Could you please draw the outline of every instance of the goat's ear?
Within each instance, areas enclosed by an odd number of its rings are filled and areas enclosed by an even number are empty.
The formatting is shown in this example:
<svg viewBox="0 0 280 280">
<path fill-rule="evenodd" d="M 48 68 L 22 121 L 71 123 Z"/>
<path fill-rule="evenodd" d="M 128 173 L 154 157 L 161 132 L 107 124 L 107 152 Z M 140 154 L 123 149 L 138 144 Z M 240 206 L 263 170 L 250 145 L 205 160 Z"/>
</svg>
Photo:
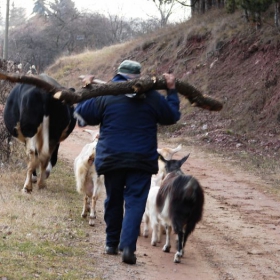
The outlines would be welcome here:
<svg viewBox="0 0 280 280">
<path fill-rule="evenodd" d="M 163 161 L 164 162 L 166 162 L 165 158 L 160 154 L 158 152 L 158 155 L 159 159 Z"/>
<path fill-rule="evenodd" d="M 182 166 L 183 164 L 188 158 L 190 154 L 190 152 L 188 155 L 184 157 L 180 160 L 181 164 Z"/>
<path fill-rule="evenodd" d="M 173 150 L 176 152 L 180 151 L 182 148 L 182 144 L 180 144 Z"/>
</svg>

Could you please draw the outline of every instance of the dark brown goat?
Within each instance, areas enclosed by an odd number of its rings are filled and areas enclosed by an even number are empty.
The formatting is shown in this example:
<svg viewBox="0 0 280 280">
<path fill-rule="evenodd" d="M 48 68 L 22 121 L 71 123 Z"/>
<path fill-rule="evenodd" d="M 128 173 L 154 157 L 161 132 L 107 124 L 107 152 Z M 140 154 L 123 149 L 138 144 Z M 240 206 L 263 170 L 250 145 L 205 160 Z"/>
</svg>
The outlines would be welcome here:
<svg viewBox="0 0 280 280">
<path fill-rule="evenodd" d="M 160 158 L 165 164 L 167 174 L 160 187 L 156 200 L 156 204 L 159 215 L 159 218 L 161 222 L 166 229 L 166 242 L 163 248 L 163 252 L 170 252 L 171 245 L 170 244 L 170 236 L 172 228 L 178 236 L 177 251 L 174 257 L 174 262 L 179 263 L 184 253 L 184 248 L 189 235 L 194 231 L 196 224 L 202 219 L 204 200 L 204 192 L 200 184 L 196 178 L 184 174 L 181 169 L 182 164 L 186 161 L 189 155 L 184 157 L 180 160 L 165 160 L 160 154 Z"/>
</svg>

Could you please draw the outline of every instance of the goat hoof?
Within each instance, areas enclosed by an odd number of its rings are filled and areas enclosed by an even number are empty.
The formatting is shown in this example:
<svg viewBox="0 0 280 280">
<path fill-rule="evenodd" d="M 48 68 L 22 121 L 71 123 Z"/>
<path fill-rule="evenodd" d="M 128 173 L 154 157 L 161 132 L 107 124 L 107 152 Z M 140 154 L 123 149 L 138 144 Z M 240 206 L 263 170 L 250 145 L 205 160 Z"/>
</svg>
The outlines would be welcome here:
<svg viewBox="0 0 280 280">
<path fill-rule="evenodd" d="M 171 246 L 167 246 L 165 245 L 162 250 L 165 252 L 169 253 L 170 251 Z"/>
<path fill-rule="evenodd" d="M 152 241 L 151 244 L 152 246 L 156 246 L 157 244 L 157 242 L 156 241 Z"/>
<path fill-rule="evenodd" d="M 87 214 L 86 213 L 82 213 L 81 216 L 82 218 L 86 218 L 87 216 Z"/>
<path fill-rule="evenodd" d="M 180 263 L 181 261 L 182 254 L 180 252 L 176 252 L 175 256 L 174 257 L 174 263 Z"/>
<path fill-rule="evenodd" d="M 89 222 L 90 227 L 91 226 L 94 226 L 95 224 L 94 220 L 90 219 Z"/>
<path fill-rule="evenodd" d="M 184 255 L 184 250 L 181 250 L 180 253 L 180 257 L 183 257 Z"/>
</svg>

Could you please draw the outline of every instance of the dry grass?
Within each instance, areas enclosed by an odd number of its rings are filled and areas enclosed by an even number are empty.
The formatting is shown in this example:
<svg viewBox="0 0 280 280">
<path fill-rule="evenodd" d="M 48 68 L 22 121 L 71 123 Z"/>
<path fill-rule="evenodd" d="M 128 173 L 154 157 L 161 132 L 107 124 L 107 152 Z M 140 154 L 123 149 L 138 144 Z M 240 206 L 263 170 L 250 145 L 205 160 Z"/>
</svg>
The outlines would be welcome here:
<svg viewBox="0 0 280 280">
<path fill-rule="evenodd" d="M 101 279 L 98 272 L 94 271 L 93 260 L 89 258 L 88 251 L 90 250 L 94 251 L 94 244 L 91 244 L 90 237 L 92 230 L 88 225 L 86 221 L 81 219 L 80 215 L 82 203 L 81 197 L 76 193 L 73 171 L 61 161 L 53 171 L 54 171 L 48 181 L 48 188 L 44 190 L 38 191 L 35 187 L 32 195 L 24 194 L 20 190 L 24 181 L 25 171 L 23 170 L 1 174 L 0 207 L 0 278 L 5 277 L 10 280 L 31 279 Z"/>
<path fill-rule="evenodd" d="M 121 62 L 119 56 L 125 56 L 128 50 L 128 52 L 137 45 L 137 41 L 132 42 L 128 42 L 121 44 L 105 47 L 103 49 L 95 51 L 86 51 L 80 54 L 71 56 L 63 57 L 59 58 L 55 63 L 46 70 L 47 73 L 52 76 L 65 86 L 72 87 L 80 87 L 81 85 L 78 79 L 79 75 L 93 74 L 100 79 L 108 80 L 113 74 L 116 70 L 117 65 Z M 108 76 L 104 75 L 104 71 L 108 73 Z"/>
</svg>

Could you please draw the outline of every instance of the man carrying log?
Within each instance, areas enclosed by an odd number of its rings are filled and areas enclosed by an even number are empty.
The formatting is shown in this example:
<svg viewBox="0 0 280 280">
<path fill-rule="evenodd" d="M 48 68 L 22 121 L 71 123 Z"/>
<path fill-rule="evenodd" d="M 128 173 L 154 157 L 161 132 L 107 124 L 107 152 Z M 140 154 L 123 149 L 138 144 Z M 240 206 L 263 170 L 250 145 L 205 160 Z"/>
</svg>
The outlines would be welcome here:
<svg viewBox="0 0 280 280">
<path fill-rule="evenodd" d="M 175 87 L 175 75 L 166 73 L 162 75 L 165 79 L 167 90 L 166 98 L 154 89 L 143 93 L 128 92 L 124 94 L 99 96 L 80 102 L 77 106 L 75 112 L 78 117 L 79 126 L 92 125 L 100 125 L 100 135 L 96 150 L 95 166 L 99 175 L 104 174 L 106 191 L 105 208 L 104 218 L 106 223 L 106 246 L 104 251 L 108 254 L 117 255 L 120 250 L 122 254 L 122 261 L 129 264 L 136 264 L 135 250 L 141 222 L 151 182 L 151 175 L 158 173 L 157 130 L 157 124 L 166 125 L 176 124 L 180 117 L 178 92 Z M 113 77 L 112 82 L 123 82 L 140 78 L 141 66 L 137 61 L 125 60 L 119 65 L 117 74 Z"/>
</svg>

